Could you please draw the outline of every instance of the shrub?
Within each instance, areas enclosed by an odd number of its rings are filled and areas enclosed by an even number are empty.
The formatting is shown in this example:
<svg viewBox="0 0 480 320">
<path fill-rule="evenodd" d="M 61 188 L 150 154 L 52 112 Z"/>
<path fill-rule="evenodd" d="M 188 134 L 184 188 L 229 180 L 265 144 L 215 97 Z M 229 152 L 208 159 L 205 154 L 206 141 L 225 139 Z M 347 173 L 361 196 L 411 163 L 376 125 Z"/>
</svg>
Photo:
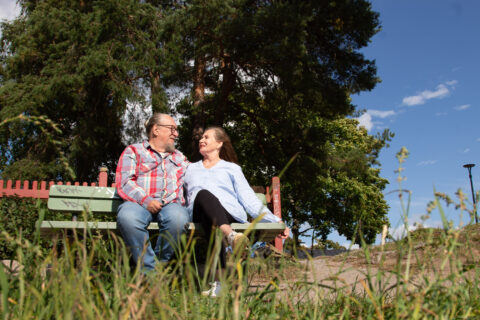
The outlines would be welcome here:
<svg viewBox="0 0 480 320">
<path fill-rule="evenodd" d="M 42 210 L 45 214 L 45 219 L 54 219 L 60 213 L 48 212 L 46 201 L 38 199 L 11 197 L 4 197 L 0 199 L 0 234 L 5 233 L 15 238 L 22 238 L 31 242 L 34 242 L 34 235 L 36 227 L 36 223 L 39 217 L 39 212 Z M 5 236 L 0 236 L 0 259 L 11 259 L 15 255 L 15 251 L 18 245 L 14 242 L 8 241 Z M 51 247 L 49 240 L 43 240 L 42 247 L 45 248 Z"/>
</svg>

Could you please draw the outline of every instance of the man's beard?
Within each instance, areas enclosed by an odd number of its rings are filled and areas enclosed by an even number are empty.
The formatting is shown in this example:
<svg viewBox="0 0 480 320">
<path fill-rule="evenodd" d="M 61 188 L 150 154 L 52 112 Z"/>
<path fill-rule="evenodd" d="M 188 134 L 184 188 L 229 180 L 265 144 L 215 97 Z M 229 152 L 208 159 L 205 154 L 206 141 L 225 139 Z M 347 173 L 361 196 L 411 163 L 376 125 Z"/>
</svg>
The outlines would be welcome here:
<svg viewBox="0 0 480 320">
<path fill-rule="evenodd" d="M 165 149 L 166 152 L 174 152 L 175 150 L 175 145 L 173 142 L 171 143 L 166 144 Z"/>
</svg>

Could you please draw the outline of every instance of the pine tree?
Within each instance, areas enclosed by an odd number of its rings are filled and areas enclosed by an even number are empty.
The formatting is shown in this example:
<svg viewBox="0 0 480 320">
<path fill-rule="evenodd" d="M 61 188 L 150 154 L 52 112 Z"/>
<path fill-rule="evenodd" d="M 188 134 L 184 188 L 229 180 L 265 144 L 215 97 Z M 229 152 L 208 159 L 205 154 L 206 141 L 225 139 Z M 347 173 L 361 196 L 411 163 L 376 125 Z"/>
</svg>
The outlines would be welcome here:
<svg viewBox="0 0 480 320">
<path fill-rule="evenodd" d="M 64 152 L 79 180 L 92 181 L 97 177 L 99 166 L 106 166 L 113 172 L 118 158 L 124 147 L 122 140 L 122 119 L 128 102 L 145 106 L 145 81 L 154 73 L 159 62 L 156 54 L 157 20 L 158 11 L 150 5 L 128 0 L 84 1 L 22 1 L 23 14 L 13 22 L 2 25 L 2 63 L 0 94 L 0 120 L 5 120 L 20 114 L 27 116 L 45 116 L 57 123 L 62 133 L 43 131 L 35 123 L 15 122 L 0 128 L 0 168 L 3 178 L 44 179 L 69 178 L 58 160 L 58 150 Z"/>
</svg>

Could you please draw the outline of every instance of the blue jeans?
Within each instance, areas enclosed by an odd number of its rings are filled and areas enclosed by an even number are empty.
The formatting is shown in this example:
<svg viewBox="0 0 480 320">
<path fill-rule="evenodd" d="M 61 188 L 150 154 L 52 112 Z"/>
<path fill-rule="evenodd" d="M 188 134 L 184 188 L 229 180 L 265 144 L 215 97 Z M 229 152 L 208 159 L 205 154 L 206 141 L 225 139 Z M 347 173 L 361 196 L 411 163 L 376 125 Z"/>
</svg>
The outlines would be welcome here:
<svg viewBox="0 0 480 320">
<path fill-rule="evenodd" d="M 130 250 L 134 260 L 137 264 L 139 259 L 143 258 L 142 267 L 145 271 L 153 270 L 156 262 L 156 256 L 162 262 L 168 262 L 175 254 L 175 248 L 178 243 L 180 237 L 185 231 L 185 224 L 189 222 L 189 215 L 186 208 L 176 203 L 170 203 L 162 207 L 161 211 L 157 214 L 152 214 L 142 206 L 134 202 L 126 201 L 119 206 L 117 214 L 117 226 L 127 246 Z M 159 236 L 156 242 L 155 248 L 153 251 L 149 238 L 149 233 L 147 229 L 150 222 L 157 222 L 159 229 Z"/>
</svg>

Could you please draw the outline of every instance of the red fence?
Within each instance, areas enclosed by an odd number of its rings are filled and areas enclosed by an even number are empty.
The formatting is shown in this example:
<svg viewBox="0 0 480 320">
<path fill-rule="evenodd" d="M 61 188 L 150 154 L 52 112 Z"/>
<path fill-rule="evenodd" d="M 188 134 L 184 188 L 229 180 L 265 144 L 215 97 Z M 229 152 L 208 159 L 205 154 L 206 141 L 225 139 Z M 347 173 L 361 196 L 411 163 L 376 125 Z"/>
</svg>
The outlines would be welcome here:
<svg viewBox="0 0 480 320">
<path fill-rule="evenodd" d="M 97 186 L 106 187 L 107 185 L 108 170 L 105 168 L 101 168 L 99 173 L 98 182 L 94 182 L 90 183 L 84 182 L 83 183 L 77 182 L 72 183 L 70 182 L 65 182 L 60 181 L 56 182 L 52 181 L 46 182 L 48 181 L 33 181 L 31 185 L 29 181 L 23 181 L 23 183 L 19 180 L 15 181 L 15 184 L 13 184 L 12 180 L 6 180 L 6 188 L 4 180 L 0 180 L 0 197 L 13 196 L 32 198 L 48 199 L 49 187 L 55 184 L 60 185 L 68 185 Z M 115 187 L 114 182 L 111 187 Z"/>
</svg>

